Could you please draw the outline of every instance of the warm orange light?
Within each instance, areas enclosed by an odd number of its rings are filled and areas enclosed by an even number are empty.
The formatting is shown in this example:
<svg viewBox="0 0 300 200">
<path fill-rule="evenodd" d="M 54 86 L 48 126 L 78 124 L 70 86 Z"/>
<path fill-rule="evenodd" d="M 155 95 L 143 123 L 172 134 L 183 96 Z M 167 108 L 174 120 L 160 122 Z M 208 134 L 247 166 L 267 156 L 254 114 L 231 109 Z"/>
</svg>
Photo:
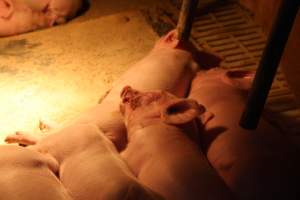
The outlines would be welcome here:
<svg viewBox="0 0 300 200">
<path fill-rule="evenodd" d="M 97 102 L 97 98 L 92 98 L 91 95 L 77 87 L 77 85 L 65 84 L 62 82 L 69 82 L 65 80 L 55 80 L 50 81 L 46 79 L 44 81 L 40 79 L 37 84 L 29 83 L 25 85 L 20 84 L 17 80 L 12 80 L 4 87 L 0 87 L 0 92 L 1 96 L 0 101 L 0 143 L 2 143 L 6 135 L 14 133 L 16 131 L 26 131 L 32 133 L 39 132 L 39 120 L 41 119 L 61 124 L 69 120 Z M 72 79 L 72 77 L 66 77 L 66 79 Z M 33 79 L 33 81 L 37 79 Z"/>
</svg>

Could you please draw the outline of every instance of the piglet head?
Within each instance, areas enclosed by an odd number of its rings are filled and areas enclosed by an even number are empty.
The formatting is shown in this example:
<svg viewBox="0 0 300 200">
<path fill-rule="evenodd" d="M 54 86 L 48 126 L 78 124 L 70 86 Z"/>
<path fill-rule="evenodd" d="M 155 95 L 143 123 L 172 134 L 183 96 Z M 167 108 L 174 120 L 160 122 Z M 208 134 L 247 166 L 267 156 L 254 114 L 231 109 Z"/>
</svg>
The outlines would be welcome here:
<svg viewBox="0 0 300 200">
<path fill-rule="evenodd" d="M 121 94 L 122 101 L 121 106 L 121 111 L 125 117 L 125 123 L 129 126 L 133 124 L 138 124 L 142 126 L 146 126 L 153 123 L 160 121 L 167 124 L 174 125 L 180 125 L 185 124 L 194 120 L 198 116 L 205 112 L 204 106 L 200 105 L 195 101 L 191 99 L 181 99 L 171 94 L 164 91 L 142 92 L 135 90 L 128 86 L 126 86 L 123 90 Z"/>
<path fill-rule="evenodd" d="M 5 36 L 13 35 L 27 32 L 42 28 L 49 27 L 52 25 L 51 20 L 48 15 L 47 15 L 41 10 L 36 10 L 31 7 L 27 3 L 22 1 L 4 0 L 0 0 L 0 37 Z"/>
<path fill-rule="evenodd" d="M 157 91 L 149 92 L 141 92 L 132 88 L 128 86 L 127 86 L 122 90 L 121 95 L 122 102 L 120 107 L 121 111 L 125 117 L 125 123 L 127 124 L 134 121 L 136 122 L 145 120 L 144 121 L 152 119 L 159 119 L 160 117 L 160 108 L 159 104 L 161 104 L 163 100 L 168 94 L 164 92 Z M 173 98 L 170 95 L 169 98 Z"/>
</svg>

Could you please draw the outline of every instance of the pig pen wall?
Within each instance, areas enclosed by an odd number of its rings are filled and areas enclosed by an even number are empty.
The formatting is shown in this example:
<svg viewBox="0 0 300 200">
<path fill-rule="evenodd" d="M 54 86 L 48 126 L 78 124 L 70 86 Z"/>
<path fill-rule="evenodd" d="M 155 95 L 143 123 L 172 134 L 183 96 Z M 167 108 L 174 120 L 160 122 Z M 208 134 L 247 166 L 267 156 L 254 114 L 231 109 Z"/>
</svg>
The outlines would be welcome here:
<svg viewBox="0 0 300 200">
<path fill-rule="evenodd" d="M 300 54 L 300 10 L 298 12 L 295 22 L 282 58 L 281 64 L 280 64 L 283 70 L 286 75 L 287 80 L 291 88 L 295 94 L 300 106 L 300 85 L 299 81 L 300 77 L 300 64 L 299 60 Z M 279 8 L 282 1 L 283 0 L 240 0 L 240 3 L 252 12 L 254 18 L 262 27 L 265 33 L 268 34 L 271 32 L 272 26 Z"/>
<path fill-rule="evenodd" d="M 147 54 L 158 37 L 142 16 L 138 9 L 152 6 L 161 1 L 145 0 L 139 1 L 135 0 L 129 1 L 114 0 L 108 1 L 98 0 L 93 1 L 89 11 L 72 21 L 64 25 L 7 38 L 0 38 L 0 143 L 2 143 L 5 136 L 20 130 L 39 133 L 38 126 L 39 119 L 43 119 L 60 124 L 67 122 L 98 102 L 99 98 L 109 89 L 114 81 L 129 67 Z"/>
</svg>

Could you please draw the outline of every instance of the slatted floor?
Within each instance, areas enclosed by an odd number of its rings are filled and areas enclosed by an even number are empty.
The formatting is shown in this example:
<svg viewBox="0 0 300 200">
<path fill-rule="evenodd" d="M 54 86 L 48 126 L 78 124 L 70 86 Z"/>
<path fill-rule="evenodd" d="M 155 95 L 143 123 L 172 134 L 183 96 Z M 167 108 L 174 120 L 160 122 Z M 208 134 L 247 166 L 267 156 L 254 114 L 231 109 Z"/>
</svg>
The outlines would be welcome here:
<svg viewBox="0 0 300 200">
<path fill-rule="evenodd" d="M 252 19 L 250 13 L 241 7 L 238 3 L 233 1 L 229 2 L 224 2 L 205 13 L 201 15 L 197 14 L 194 21 L 192 33 L 192 40 L 198 47 L 210 50 L 218 54 L 224 58 L 224 59 L 220 67 L 228 69 L 240 69 L 255 70 L 259 63 L 266 43 L 266 37 L 261 29 Z M 297 106 L 294 95 L 290 90 L 284 74 L 279 69 L 268 98 L 265 115 L 267 119 L 286 133 L 290 135 L 300 135 L 300 110 Z M 178 4 L 174 7 L 176 11 L 173 15 L 167 14 L 170 20 L 174 25 L 177 21 L 179 11 Z"/>
</svg>

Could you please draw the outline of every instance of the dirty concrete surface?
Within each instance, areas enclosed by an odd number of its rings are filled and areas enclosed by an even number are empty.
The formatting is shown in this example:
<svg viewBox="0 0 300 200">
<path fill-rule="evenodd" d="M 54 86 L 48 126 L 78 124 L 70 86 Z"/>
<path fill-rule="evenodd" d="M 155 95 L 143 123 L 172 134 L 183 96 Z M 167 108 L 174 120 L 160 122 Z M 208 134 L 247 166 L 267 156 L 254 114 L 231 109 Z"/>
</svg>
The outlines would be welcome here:
<svg viewBox="0 0 300 200">
<path fill-rule="evenodd" d="M 93 2 L 89 11 L 67 24 L 16 36 L 4 38 L 0 38 L 0 143 L 2 143 L 5 136 L 21 130 L 26 132 L 38 134 L 38 123 L 40 119 L 60 124 L 65 123 L 96 104 L 101 97 L 110 87 L 113 82 L 129 67 L 147 54 L 158 37 L 144 19 L 139 10 L 161 3 L 161 1 L 129 1 L 113 0 L 107 1 L 99 0 Z"/>
</svg>

